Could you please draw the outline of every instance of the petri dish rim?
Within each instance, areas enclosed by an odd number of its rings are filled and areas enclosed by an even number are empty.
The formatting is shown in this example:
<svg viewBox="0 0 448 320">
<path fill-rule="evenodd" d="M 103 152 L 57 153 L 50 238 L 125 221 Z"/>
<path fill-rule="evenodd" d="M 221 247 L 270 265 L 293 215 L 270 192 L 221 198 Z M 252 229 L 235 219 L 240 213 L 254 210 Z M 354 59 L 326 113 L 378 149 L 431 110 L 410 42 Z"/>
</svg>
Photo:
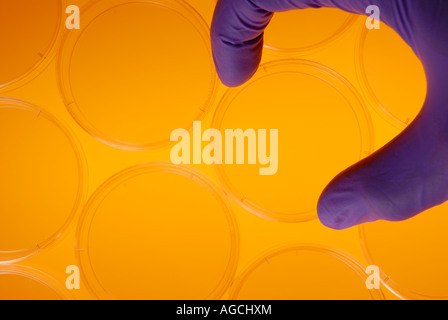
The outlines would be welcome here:
<svg viewBox="0 0 448 320">
<path fill-rule="evenodd" d="M 47 51 L 43 54 L 41 59 L 25 73 L 13 80 L 7 83 L 0 84 L 0 93 L 11 91 L 21 87 L 34 79 L 44 71 L 48 67 L 55 57 L 57 53 L 59 46 L 61 42 L 63 32 L 65 26 L 63 16 L 64 9 L 62 5 L 62 0 L 59 0 L 58 5 L 58 26 L 55 31 L 51 42 Z"/>
<path fill-rule="evenodd" d="M 360 25 L 357 39 L 357 43 L 355 46 L 355 66 L 358 82 L 367 101 L 369 106 L 384 120 L 398 129 L 403 129 L 407 127 L 410 123 L 410 121 L 404 122 L 396 117 L 391 113 L 388 110 L 381 102 L 377 96 L 374 92 L 371 86 L 367 75 L 365 71 L 364 58 L 364 48 L 367 37 L 369 31 L 363 24 L 362 27 Z"/>
<path fill-rule="evenodd" d="M 86 177 L 87 166 L 85 158 L 81 148 L 75 137 L 62 122 L 41 108 L 24 101 L 8 98 L 0 98 L 0 109 L 16 109 L 34 113 L 38 117 L 43 117 L 57 127 L 69 141 L 75 154 L 79 172 L 78 189 L 76 199 L 72 211 L 63 225 L 58 230 L 43 241 L 30 248 L 25 248 L 20 250 L 10 251 L 0 251 L 0 265 L 20 261 L 45 249 L 59 239 L 71 224 L 81 207 L 85 197 L 85 192 L 87 188 L 87 175 Z"/>
<path fill-rule="evenodd" d="M 198 33 L 207 48 L 211 48 L 209 37 L 209 27 L 201 15 L 189 4 L 183 0 L 90 0 L 82 10 L 84 13 L 85 27 L 78 33 L 69 32 L 70 30 L 65 31 L 62 37 L 60 46 L 57 56 L 56 68 L 58 88 L 64 104 L 66 108 L 78 125 L 94 138 L 107 145 L 117 148 L 130 151 L 140 151 L 151 150 L 167 146 L 173 144 L 169 138 L 162 141 L 150 143 L 131 143 L 110 137 L 96 128 L 83 114 L 76 102 L 70 79 L 71 62 L 74 50 L 79 40 L 92 22 L 107 11 L 120 6 L 129 4 L 142 3 L 161 6 L 171 10 L 183 16 Z M 208 54 L 210 58 L 211 82 L 207 98 L 205 104 L 198 108 L 197 116 L 190 122 L 202 120 L 210 110 L 216 98 L 219 85 L 218 78 L 213 63 L 211 49 L 208 49 Z M 184 129 L 192 131 L 192 124 Z"/>
<path fill-rule="evenodd" d="M 49 288 L 54 292 L 61 297 L 62 300 L 72 300 L 74 299 L 70 292 L 60 283 L 55 279 L 49 275 L 41 271 L 27 266 L 19 265 L 0 265 L 0 275 L 15 275 L 24 277 L 41 284 Z"/>
<path fill-rule="evenodd" d="M 343 90 L 351 96 L 356 103 L 354 106 L 348 101 L 351 108 L 356 116 L 361 139 L 360 154 L 360 159 L 364 156 L 371 154 L 374 149 L 374 141 L 373 126 L 369 111 L 360 95 L 348 80 L 347 80 L 332 69 L 328 67 L 313 61 L 301 59 L 282 59 L 262 64 L 259 68 L 251 80 L 239 87 L 235 88 L 229 88 L 220 100 L 213 116 L 212 123 L 213 128 L 221 129 L 222 122 L 228 109 L 241 92 L 258 81 L 266 77 L 283 73 L 297 73 L 309 75 L 317 78 L 330 84 L 341 94 L 345 97 L 347 96 L 340 91 Z M 248 199 L 235 186 L 225 174 L 222 169 L 222 165 L 218 165 L 214 164 L 215 171 L 226 193 L 236 202 L 246 210 L 255 215 L 272 221 L 281 222 L 290 222 L 290 223 L 311 221 L 316 219 L 315 209 L 310 210 L 293 214 L 278 212 L 265 209 L 257 205 Z M 319 74 L 310 72 L 310 71 L 319 72 Z"/>
<path fill-rule="evenodd" d="M 230 231 L 231 242 L 230 257 L 225 271 L 218 284 L 206 299 L 219 299 L 227 290 L 230 286 L 236 272 L 238 262 L 239 250 L 239 235 L 238 226 L 231 207 L 226 195 L 217 184 L 216 184 L 202 172 L 194 168 L 183 165 L 175 165 L 168 162 L 151 162 L 134 166 L 117 173 L 102 184 L 92 195 L 85 206 L 78 223 L 75 240 L 75 254 L 88 290 L 96 299 L 112 299 L 98 279 L 91 263 L 88 247 L 91 225 L 96 213 L 96 209 L 100 206 L 103 200 L 112 191 L 122 183 L 141 174 L 156 172 L 166 172 L 180 175 L 187 178 L 191 179 L 213 193 L 216 199 L 221 202 L 224 210 Z"/>
<path fill-rule="evenodd" d="M 57 280 L 45 273 L 41 271 L 27 266 L 19 265 L 8 265 L 6 266 L 0 265 L 0 274 L 23 276 L 33 281 L 35 281 L 51 289 L 57 294 L 64 300 L 73 300 L 73 297 L 69 291 L 61 284 Z"/>
<path fill-rule="evenodd" d="M 230 300 L 236 300 L 241 289 L 247 277 L 268 259 L 285 253 L 296 251 L 307 251 L 316 252 L 328 255 L 343 263 L 353 270 L 358 276 L 367 281 L 367 276 L 363 267 L 360 262 L 359 262 L 347 253 L 323 244 L 299 243 L 287 243 L 270 249 L 260 255 L 251 263 L 244 270 L 236 279 L 230 290 Z M 368 290 L 374 300 L 384 300 L 385 298 L 381 289 L 377 290 Z"/>
<path fill-rule="evenodd" d="M 383 285 L 391 292 L 400 299 L 405 300 L 419 300 L 423 299 L 440 300 L 444 300 L 448 299 L 448 296 L 431 296 L 418 293 L 407 289 L 393 280 L 380 268 L 380 280 Z M 365 257 L 369 264 L 376 265 L 375 260 L 368 247 L 365 226 L 361 224 L 358 228 L 359 240 Z"/>
<path fill-rule="evenodd" d="M 264 44 L 264 49 L 266 49 L 266 52 L 272 55 L 290 57 L 295 56 L 299 54 L 302 55 L 311 54 L 317 51 L 322 50 L 328 47 L 334 43 L 347 33 L 352 27 L 356 25 L 356 21 L 360 18 L 354 14 L 349 14 L 345 21 L 335 30 L 332 34 L 318 42 L 312 45 L 296 48 L 280 48 L 266 44 Z M 293 9 L 296 10 L 307 10 L 305 9 Z"/>
</svg>

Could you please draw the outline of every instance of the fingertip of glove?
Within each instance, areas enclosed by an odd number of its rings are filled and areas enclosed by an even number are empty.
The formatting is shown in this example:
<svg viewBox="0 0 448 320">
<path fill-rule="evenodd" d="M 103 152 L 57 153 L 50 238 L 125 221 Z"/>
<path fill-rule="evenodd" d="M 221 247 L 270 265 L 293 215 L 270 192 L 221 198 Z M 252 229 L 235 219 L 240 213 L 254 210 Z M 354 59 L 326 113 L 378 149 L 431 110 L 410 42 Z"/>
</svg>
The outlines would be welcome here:
<svg viewBox="0 0 448 320">
<path fill-rule="evenodd" d="M 370 207 L 360 193 L 360 190 L 357 184 L 345 181 L 342 179 L 336 179 L 324 190 L 318 202 L 317 210 L 319 219 L 324 226 L 336 230 L 342 230 L 350 228 L 357 225 L 378 220 L 376 216 L 372 211 Z"/>
<path fill-rule="evenodd" d="M 219 72 L 218 70 L 218 76 L 222 83 L 227 87 L 233 88 L 236 87 L 240 86 L 249 80 L 252 76 L 252 74 L 248 76 L 249 75 L 243 74 L 239 74 L 236 72 L 231 72 L 233 71 L 227 72 Z"/>
<path fill-rule="evenodd" d="M 220 39 L 212 39 L 213 60 L 219 77 L 223 84 L 229 87 L 236 87 L 241 85 L 248 81 L 253 76 L 257 70 L 261 59 L 261 50 L 259 44 L 243 45 L 239 46 L 224 42 Z"/>
</svg>

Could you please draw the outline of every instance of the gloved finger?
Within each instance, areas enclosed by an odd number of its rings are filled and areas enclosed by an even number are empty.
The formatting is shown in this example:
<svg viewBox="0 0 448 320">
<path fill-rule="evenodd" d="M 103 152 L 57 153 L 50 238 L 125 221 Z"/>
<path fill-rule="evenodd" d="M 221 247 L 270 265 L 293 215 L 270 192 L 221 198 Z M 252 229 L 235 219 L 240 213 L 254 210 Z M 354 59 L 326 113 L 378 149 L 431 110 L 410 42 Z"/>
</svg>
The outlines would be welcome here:
<svg viewBox="0 0 448 320">
<path fill-rule="evenodd" d="M 263 31 L 272 16 L 272 12 L 300 8 L 328 6 L 340 8 L 351 12 L 363 14 L 366 7 L 371 4 L 378 5 L 381 9 L 382 21 L 395 29 L 413 49 L 424 65 L 428 84 L 428 92 L 426 101 L 421 113 L 407 129 L 391 142 L 377 152 L 346 170 L 335 178 L 326 188 L 319 199 L 318 212 L 321 222 L 327 226 L 336 229 L 343 229 L 362 223 L 380 219 L 394 221 L 405 220 L 427 209 L 442 203 L 448 199 L 448 93 L 446 86 L 448 78 L 448 2 L 444 0 L 295 0 L 220 0 L 215 13 L 211 34 L 215 62 L 219 74 L 224 83 L 230 86 L 236 86 L 248 80 L 257 69 L 261 56 Z"/>
<path fill-rule="evenodd" d="M 448 38 L 445 34 L 448 30 L 448 2 L 444 1 L 431 2 L 419 0 L 392 0 L 396 7 L 393 11 L 396 17 L 395 27 L 416 53 L 424 65 L 428 84 L 428 91 L 425 103 L 418 117 L 397 137 L 377 152 L 346 170 L 335 178 L 326 188 L 319 199 L 318 212 L 321 222 L 327 226 L 336 229 L 345 229 L 361 223 L 378 220 L 399 221 L 408 219 L 430 208 L 445 202 L 448 198 L 448 92 L 445 87 L 448 80 Z"/>
<path fill-rule="evenodd" d="M 354 13 L 365 14 L 368 5 L 378 5 L 385 9 L 381 17 L 384 22 L 390 24 L 394 27 L 395 7 L 392 0 L 219 0 L 215 9 L 211 30 L 211 40 L 214 60 L 218 74 L 222 82 L 228 86 L 237 86 L 247 81 L 256 71 L 261 59 L 263 44 L 263 32 L 272 17 L 273 13 L 295 9 L 330 7 L 339 8 Z"/>
</svg>

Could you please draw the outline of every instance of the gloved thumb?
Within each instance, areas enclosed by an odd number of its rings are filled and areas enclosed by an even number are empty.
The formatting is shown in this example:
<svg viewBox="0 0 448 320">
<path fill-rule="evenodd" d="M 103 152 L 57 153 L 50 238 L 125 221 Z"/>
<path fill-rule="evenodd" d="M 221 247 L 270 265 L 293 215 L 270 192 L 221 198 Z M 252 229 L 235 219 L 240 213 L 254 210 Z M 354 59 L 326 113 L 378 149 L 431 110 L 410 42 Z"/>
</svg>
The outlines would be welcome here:
<svg viewBox="0 0 448 320">
<path fill-rule="evenodd" d="M 448 199 L 448 91 L 446 85 L 448 78 L 448 2 L 444 0 L 435 1 L 419 0 L 220 0 L 217 5 L 211 29 L 212 48 L 217 71 L 223 83 L 229 86 L 237 86 L 248 80 L 255 72 L 261 59 L 263 43 L 263 31 L 268 24 L 274 12 L 295 9 L 326 7 L 336 7 L 353 13 L 364 14 L 368 5 L 376 5 L 381 8 L 381 18 L 383 22 L 394 28 L 413 49 L 424 65 L 428 83 L 428 95 L 422 111 L 417 118 L 405 131 L 383 148 L 340 174 L 329 184 L 322 194 L 318 204 L 318 214 L 322 224 L 335 229 L 343 229 L 362 223 L 380 219 L 394 221 L 407 219 L 427 209 L 444 202 Z"/>
</svg>

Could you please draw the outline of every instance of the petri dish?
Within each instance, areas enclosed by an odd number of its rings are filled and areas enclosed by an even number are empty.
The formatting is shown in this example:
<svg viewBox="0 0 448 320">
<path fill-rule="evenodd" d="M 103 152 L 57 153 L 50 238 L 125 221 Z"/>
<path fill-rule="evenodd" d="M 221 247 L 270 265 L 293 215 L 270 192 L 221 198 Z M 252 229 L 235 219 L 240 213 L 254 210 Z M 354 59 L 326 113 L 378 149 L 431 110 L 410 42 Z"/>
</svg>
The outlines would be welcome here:
<svg viewBox="0 0 448 320">
<path fill-rule="evenodd" d="M 363 26 L 360 30 L 360 41 L 357 47 L 357 71 L 360 84 L 367 99 L 373 107 L 373 109 L 387 121 L 398 128 L 403 128 L 414 120 L 420 111 L 426 98 L 427 88 L 426 75 L 422 64 L 413 51 L 393 29 L 383 23 L 380 30 L 369 30 Z"/>
<path fill-rule="evenodd" d="M 385 299 L 380 289 L 369 290 L 366 286 L 367 275 L 364 268 L 355 260 L 346 254 L 325 246 L 304 244 L 288 246 L 271 251 L 263 255 L 242 273 L 233 286 L 231 292 L 231 299 L 244 300 L 373 300 Z"/>
<path fill-rule="evenodd" d="M 209 41 L 209 28 L 198 13 L 183 1 L 169 0 L 146 1 L 142 0 L 104 0 L 95 2 L 83 10 L 83 26 L 79 32 L 67 32 L 64 37 L 58 59 L 59 87 L 66 107 L 80 126 L 97 139 L 111 146 L 128 150 L 145 150 L 168 144 L 171 132 L 178 128 L 191 129 L 193 121 L 202 119 L 212 103 L 217 83 Z"/>
<path fill-rule="evenodd" d="M 15 0 L 13 1 L 1 1 L 0 6 L 0 28 L 2 32 L 0 35 L 0 40 L 2 47 L 0 54 L 0 91 L 9 90 L 18 87 L 38 75 L 48 64 L 54 56 L 55 48 L 62 31 L 63 22 L 62 15 L 62 0 L 48 0 L 44 1 L 36 0 Z"/>
<path fill-rule="evenodd" d="M 59 283 L 56 280 L 40 271 L 29 267 L 14 265 L 10 265 L 8 266 L 0 266 L 0 300 L 71 300 L 72 298 L 69 292 Z"/>
<path fill-rule="evenodd" d="M 364 252 L 370 264 L 378 265 L 382 272 L 382 281 L 392 292 L 402 299 L 448 299 L 448 277 L 446 273 L 448 266 L 448 241 L 446 237 L 446 226 L 448 222 L 448 203 L 432 208 L 423 213 L 408 220 L 400 222 L 391 222 L 381 221 L 360 226 L 360 235 Z"/>
<path fill-rule="evenodd" d="M 372 128 L 368 111 L 354 88 L 343 78 L 334 71 L 322 65 L 307 60 L 282 60 L 262 65 L 251 81 L 241 87 L 229 89 L 220 102 L 214 115 L 212 127 L 222 130 L 227 129 L 255 130 L 259 135 L 262 129 L 266 129 L 268 138 L 271 129 L 278 129 L 278 171 L 272 175 L 260 175 L 260 168 L 272 166 L 260 164 L 258 156 L 255 164 L 247 164 L 249 155 L 248 139 L 245 140 L 245 165 L 226 164 L 216 165 L 219 178 L 226 190 L 236 202 L 252 213 L 271 220 L 285 222 L 298 222 L 311 220 L 317 217 L 316 209 L 318 198 L 325 187 L 338 173 L 372 152 Z M 266 150 L 270 149 L 270 142 L 266 142 Z M 263 141 L 257 138 L 257 144 Z"/>
<path fill-rule="evenodd" d="M 228 287 L 234 273 L 238 254 L 238 233 L 229 205 L 217 186 L 200 172 L 187 167 L 177 166 L 167 163 L 152 163 L 131 168 L 119 173 L 106 182 L 94 193 L 85 209 L 77 234 L 76 250 L 80 265 L 91 293 L 98 299 L 148 299 L 152 300 L 167 299 L 218 299 Z"/>
<path fill-rule="evenodd" d="M 264 34 L 264 39 L 265 47 L 270 53 L 287 54 L 292 54 L 305 53 L 320 48 L 324 47 L 339 38 L 357 19 L 356 15 L 334 8 L 308 8 L 275 13 Z"/>
<path fill-rule="evenodd" d="M 0 184 L 0 262 L 13 261 L 24 258 L 37 252 L 48 246 L 59 237 L 72 220 L 83 198 L 84 187 L 83 164 L 80 150 L 71 135 L 58 120 L 41 109 L 25 102 L 11 99 L 0 99 L 0 155 L 0 174 L 2 178 Z"/>
<path fill-rule="evenodd" d="M 183 0 L 185 1 L 190 5 L 202 16 L 209 26 L 210 26 L 213 16 L 214 11 L 216 4 L 217 0 Z"/>
</svg>

